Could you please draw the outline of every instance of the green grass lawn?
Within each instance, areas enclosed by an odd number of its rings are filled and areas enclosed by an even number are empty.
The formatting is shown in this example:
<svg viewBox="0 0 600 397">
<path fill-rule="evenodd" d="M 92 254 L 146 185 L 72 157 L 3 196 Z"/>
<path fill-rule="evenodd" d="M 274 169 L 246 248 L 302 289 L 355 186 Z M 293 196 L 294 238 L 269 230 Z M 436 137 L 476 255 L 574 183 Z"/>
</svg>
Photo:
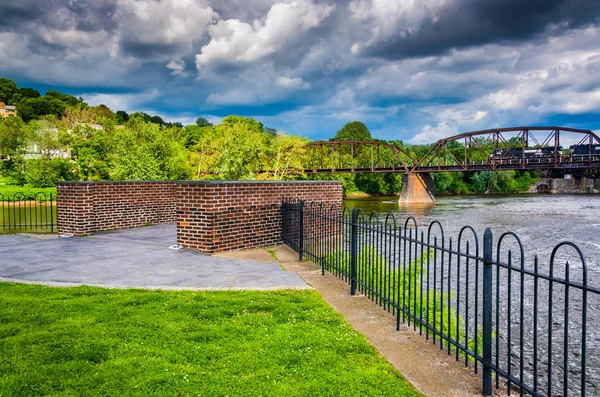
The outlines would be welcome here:
<svg viewBox="0 0 600 397">
<path fill-rule="evenodd" d="M 116 290 L 87 287 L 62 289 L 39 286 L 0 283 L 0 396 L 132 396 L 339 396 L 422 396 L 355 331 L 313 291 L 219 292 Z"/>
</svg>

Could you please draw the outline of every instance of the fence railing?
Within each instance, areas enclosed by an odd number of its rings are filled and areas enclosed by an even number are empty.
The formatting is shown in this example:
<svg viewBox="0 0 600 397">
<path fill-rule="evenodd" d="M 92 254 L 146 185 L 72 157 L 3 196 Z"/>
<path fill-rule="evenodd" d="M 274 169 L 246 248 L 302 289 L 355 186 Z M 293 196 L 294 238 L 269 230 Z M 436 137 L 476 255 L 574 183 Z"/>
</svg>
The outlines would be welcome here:
<svg viewBox="0 0 600 397">
<path fill-rule="evenodd" d="M 54 232 L 56 229 L 56 197 L 51 193 L 40 193 L 30 196 L 21 193 L 17 193 L 10 195 L 4 195 L 0 193 L 0 232 L 6 233 L 21 232 Z"/>
<path fill-rule="evenodd" d="M 526 264 L 524 247 L 517 235 L 510 232 L 502 234 L 494 244 L 491 230 L 486 228 L 482 241 L 471 226 L 461 228 L 456 239 L 446 238 L 441 224 L 435 220 L 426 228 L 420 228 L 415 218 L 410 217 L 400 225 L 391 213 L 381 220 L 376 211 L 367 216 L 363 211 L 289 199 L 282 202 L 282 240 L 303 257 L 311 260 L 349 283 L 351 294 L 362 293 L 396 316 L 399 331 L 401 323 L 406 324 L 475 371 L 482 374 L 482 395 L 491 395 L 493 388 L 506 387 L 507 392 L 540 396 L 600 396 L 600 289 L 588 285 L 588 272 L 583 254 L 575 244 L 563 241 L 552 250 L 549 261 L 542 263 L 536 254 L 532 263 Z"/>
</svg>

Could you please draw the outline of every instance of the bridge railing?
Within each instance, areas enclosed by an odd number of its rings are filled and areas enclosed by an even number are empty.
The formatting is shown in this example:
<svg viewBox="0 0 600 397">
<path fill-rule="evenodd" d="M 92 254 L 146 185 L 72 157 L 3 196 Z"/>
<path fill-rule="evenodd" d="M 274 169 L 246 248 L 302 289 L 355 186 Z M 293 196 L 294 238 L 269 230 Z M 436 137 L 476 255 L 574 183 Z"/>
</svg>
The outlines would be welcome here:
<svg viewBox="0 0 600 397">
<path fill-rule="evenodd" d="M 532 262 L 526 262 L 524 245 L 515 233 L 503 233 L 494 244 L 492 232 L 487 228 L 482 240 L 471 226 L 461 228 L 456 239 L 446 237 L 441 224 L 436 221 L 424 228 L 412 216 L 401 223 L 391 214 L 381 217 L 375 212 L 368 215 L 361 210 L 326 206 L 321 204 L 285 199 L 282 206 L 282 240 L 300 254 L 300 258 L 307 258 L 320 265 L 323 273 L 329 272 L 350 283 L 350 294 L 364 294 L 396 317 L 398 330 L 408 326 L 481 375 L 484 395 L 491 395 L 493 388 L 505 387 L 508 392 L 538 396 L 583 396 L 600 395 L 600 289 L 588 284 L 588 273 L 584 256 L 577 246 L 568 242 L 559 243 L 551 253 L 549 262 L 544 263 L 535 256 Z"/>
</svg>

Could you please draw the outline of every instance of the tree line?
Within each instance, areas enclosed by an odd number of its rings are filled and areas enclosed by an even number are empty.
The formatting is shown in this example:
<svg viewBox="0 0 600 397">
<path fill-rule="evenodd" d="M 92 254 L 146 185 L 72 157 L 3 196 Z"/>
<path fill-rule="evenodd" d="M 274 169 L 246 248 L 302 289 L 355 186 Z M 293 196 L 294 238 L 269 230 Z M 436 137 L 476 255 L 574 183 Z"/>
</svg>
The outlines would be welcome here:
<svg viewBox="0 0 600 397">
<path fill-rule="evenodd" d="M 0 101 L 17 107 L 18 117 L 0 119 L 0 184 L 39 187 L 53 186 L 55 181 L 70 180 L 172 180 L 197 179 L 342 179 L 345 193 L 394 194 L 401 190 L 401 174 L 363 174 L 311 175 L 299 174 L 293 171 L 306 168 L 305 147 L 309 139 L 268 128 L 253 118 L 231 115 L 214 125 L 204 118 L 198 118 L 195 124 L 186 126 L 141 112 L 129 113 L 122 110 L 114 112 L 105 105 L 90 106 L 83 99 L 51 90 L 44 95 L 30 88 L 20 88 L 11 80 L 0 77 Z M 439 173 L 434 176 L 437 193 L 451 193 L 514 192 L 526 190 L 540 176 L 516 171 Z M 375 140 L 365 124 L 358 120 L 345 125 L 332 136 L 332 140 Z M 401 141 L 390 141 L 418 158 L 428 151 L 431 145 L 406 145 Z"/>
</svg>

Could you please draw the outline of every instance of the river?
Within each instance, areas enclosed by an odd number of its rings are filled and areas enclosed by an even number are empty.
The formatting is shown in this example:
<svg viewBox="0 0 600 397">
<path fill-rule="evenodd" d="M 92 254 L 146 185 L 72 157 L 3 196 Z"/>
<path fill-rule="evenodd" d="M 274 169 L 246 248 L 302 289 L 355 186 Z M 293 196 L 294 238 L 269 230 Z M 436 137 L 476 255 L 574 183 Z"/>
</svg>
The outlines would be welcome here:
<svg viewBox="0 0 600 397">
<path fill-rule="evenodd" d="M 344 206 L 362 208 L 367 215 L 372 211 L 377 211 L 381 218 L 392 213 L 401 224 L 410 216 L 415 217 L 421 230 L 437 219 L 443 226 L 447 238 L 456 238 L 461 227 L 469 225 L 475 229 L 481 242 L 485 228 L 490 228 L 494 235 L 494 248 L 500 235 L 510 231 L 516 233 L 522 241 L 525 253 L 526 268 L 530 269 L 535 254 L 540 258 L 540 271 L 548 275 L 550 254 L 558 242 L 569 241 L 575 243 L 583 252 L 588 270 L 588 285 L 600 288 L 600 195 L 486 195 L 482 196 L 438 196 L 436 205 L 415 205 L 399 204 L 396 197 L 374 197 L 344 200 Z M 587 387 L 588 395 L 600 395 L 600 296 L 591 294 L 588 304 L 588 354 Z M 581 263 L 573 250 L 561 249 L 555 268 L 555 276 L 564 277 L 565 260 L 570 260 L 571 279 L 581 281 Z M 569 357 L 569 395 L 580 395 L 581 391 L 576 382 L 580 375 L 577 353 L 578 347 L 572 348 L 575 354 Z M 581 294 L 576 292 L 570 295 L 571 306 L 568 315 L 579 319 L 581 315 Z M 569 344 L 580 345 L 581 328 L 574 319 L 573 324 L 569 324 L 570 340 Z M 552 307 L 559 313 L 564 304 L 563 286 L 554 289 L 557 296 Z M 547 315 L 547 295 L 541 286 L 540 299 L 540 319 Z M 558 364 L 553 367 L 553 383 L 562 377 L 561 357 L 554 357 Z M 562 314 L 554 320 L 555 335 L 562 344 Z M 526 332 L 525 348 L 530 357 L 532 333 Z M 517 308 L 521 300 L 514 290 L 512 294 L 513 308 Z M 526 280 L 526 295 L 531 295 L 532 280 Z M 528 329 L 532 329 L 530 316 L 524 320 Z M 531 309 L 531 299 L 524 299 L 527 310 Z M 532 369 L 528 359 L 524 364 L 526 372 Z M 513 351 L 513 368 L 518 369 L 515 363 L 518 357 Z M 514 323 L 513 336 L 518 332 L 519 325 Z M 543 324 L 539 326 L 540 332 L 547 332 Z M 547 365 L 546 361 L 539 364 L 541 370 Z M 545 356 L 545 347 L 541 345 L 542 357 Z M 514 286 L 518 286 L 518 278 L 513 278 Z M 525 378 L 531 384 L 531 377 L 526 374 Z M 538 383 L 543 387 L 547 382 L 543 380 Z M 513 314 L 509 323 L 516 322 Z M 500 307 L 503 317 L 506 310 Z"/>
<path fill-rule="evenodd" d="M 489 227 L 496 237 L 507 231 L 512 231 L 519 236 L 527 252 L 526 257 L 533 258 L 533 254 L 539 254 L 542 263 L 547 261 L 554 246 L 563 241 L 571 241 L 581 248 L 585 256 L 590 274 L 590 284 L 600 286 L 600 195 L 484 195 L 480 196 L 438 196 L 436 205 L 398 204 L 398 197 L 374 197 L 344 200 L 343 206 L 361 208 L 368 214 L 372 211 L 377 211 L 380 215 L 393 214 L 403 222 L 408 216 L 414 216 L 420 225 L 428 225 L 436 219 L 443 225 L 448 237 L 456 236 L 462 226 L 471 225 L 482 238 L 485 228 Z"/>
</svg>

